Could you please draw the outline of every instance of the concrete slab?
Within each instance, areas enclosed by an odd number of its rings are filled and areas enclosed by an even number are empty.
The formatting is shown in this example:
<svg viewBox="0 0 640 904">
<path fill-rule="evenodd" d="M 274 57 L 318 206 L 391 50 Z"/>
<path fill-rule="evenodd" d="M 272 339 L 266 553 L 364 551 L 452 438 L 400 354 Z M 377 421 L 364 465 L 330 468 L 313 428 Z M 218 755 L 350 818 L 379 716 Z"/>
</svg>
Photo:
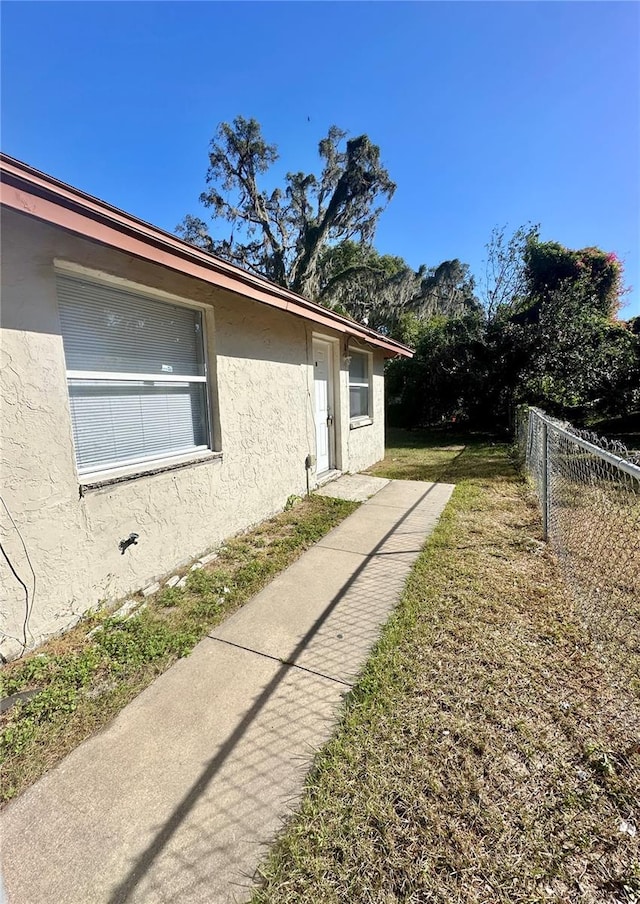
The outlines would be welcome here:
<svg viewBox="0 0 640 904">
<path fill-rule="evenodd" d="M 413 503 L 406 508 L 373 505 L 380 492 L 331 532 L 252 600 L 215 630 L 211 636 L 297 665 L 343 682 L 353 682 L 402 590 L 407 576 L 428 535 L 437 522 L 436 511 L 440 511 L 449 497 L 452 488 L 441 491 L 438 485 L 421 483 L 416 486 L 403 488 L 404 496 L 412 495 Z"/>
<path fill-rule="evenodd" d="M 425 488 L 429 488 L 429 495 L 424 500 L 427 505 L 431 505 L 435 510 L 449 499 L 454 487 L 450 484 L 439 483 L 433 484 L 417 481 L 392 480 L 370 501 L 372 505 L 390 505 L 395 507 L 406 508 L 415 504 L 424 494 Z"/>
<path fill-rule="evenodd" d="M 342 595 L 364 558 L 360 555 L 315 546 L 255 597 L 214 630 L 209 636 L 238 645 L 287 662 L 298 662 L 318 628 L 325 623 L 330 614 L 329 606 Z M 343 680 L 343 676 L 321 671 L 322 675 Z"/>
<path fill-rule="evenodd" d="M 0 818 L 4 875 L 9 904 L 38 904 L 52 899 L 60 904 L 158 904 L 171 901 L 223 904 L 248 900 L 254 870 L 298 797 L 313 753 L 329 738 L 341 698 L 357 675 L 403 587 L 406 577 L 452 488 L 404 481 L 388 483 L 346 520 L 200 644 L 123 710 L 107 729 L 87 741 L 4 811 Z"/>
<path fill-rule="evenodd" d="M 424 543 L 425 531 L 433 519 L 429 517 L 425 508 L 419 514 L 405 517 L 405 509 L 388 506 L 373 506 L 371 500 L 323 538 L 318 545 L 327 549 L 334 549 L 368 555 L 380 543 L 393 538 L 402 537 L 408 539 L 413 534 L 413 538 L 407 545 L 407 549 L 420 549 Z"/>
<path fill-rule="evenodd" d="M 315 548 L 302 568 L 289 569 L 286 581 L 276 581 L 217 629 L 210 636 L 296 665 L 341 682 L 353 683 L 400 593 L 415 556 L 390 556 L 376 561 L 349 553 Z"/>
<path fill-rule="evenodd" d="M 125 709 L 108 729 L 83 744 L 4 812 L 2 820 L 2 847 L 5 880 L 10 904 L 114 902 L 209 902 L 245 900 L 255 868 L 299 795 L 313 754 L 329 737 L 346 686 L 206 638 L 188 658 L 179 662 Z"/>
<path fill-rule="evenodd" d="M 319 495 L 353 501 L 364 502 L 389 483 L 388 479 L 362 474 L 347 474 L 315 491 Z"/>
</svg>

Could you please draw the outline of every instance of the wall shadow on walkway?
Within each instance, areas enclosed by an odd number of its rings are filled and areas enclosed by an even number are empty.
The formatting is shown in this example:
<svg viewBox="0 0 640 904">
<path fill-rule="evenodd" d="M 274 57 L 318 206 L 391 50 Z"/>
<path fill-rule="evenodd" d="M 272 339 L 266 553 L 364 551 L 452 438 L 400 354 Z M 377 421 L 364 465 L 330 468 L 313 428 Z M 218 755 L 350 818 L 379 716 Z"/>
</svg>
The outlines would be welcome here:
<svg viewBox="0 0 640 904">
<path fill-rule="evenodd" d="M 415 559 L 414 549 L 426 538 L 417 511 L 437 485 L 432 484 L 379 541 L 293 649 L 286 662 L 273 660 L 273 675 L 226 740 L 207 763 L 196 781 L 109 897 L 109 904 L 125 904 L 132 901 L 155 902 L 166 900 L 195 901 L 246 900 L 253 880 L 252 872 L 273 838 L 259 839 L 256 852 L 256 825 L 264 824 L 263 811 L 282 814 L 282 786 L 290 786 L 294 800 L 313 755 L 318 736 L 318 723 L 322 723 L 325 738 L 330 736 L 338 706 L 353 677 L 345 667 L 345 644 L 361 649 L 363 659 L 378 636 L 389 609 L 389 595 L 399 596 L 408 572 L 407 564 Z M 237 895 L 228 885 L 229 868 L 236 870 L 238 879 Z M 211 875 L 216 861 L 225 863 L 225 875 Z M 395 555 L 399 567 L 388 567 Z M 407 540 L 415 540 L 407 551 Z"/>
</svg>

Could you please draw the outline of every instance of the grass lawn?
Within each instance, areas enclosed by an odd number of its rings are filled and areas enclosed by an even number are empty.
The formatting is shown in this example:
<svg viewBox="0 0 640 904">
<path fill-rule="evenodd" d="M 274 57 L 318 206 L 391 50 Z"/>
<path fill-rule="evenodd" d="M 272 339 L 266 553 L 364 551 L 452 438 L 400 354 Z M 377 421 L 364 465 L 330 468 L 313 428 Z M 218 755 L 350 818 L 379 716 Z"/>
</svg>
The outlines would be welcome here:
<svg viewBox="0 0 640 904">
<path fill-rule="evenodd" d="M 213 563 L 190 573 L 185 588 L 164 589 L 147 602 L 147 607 L 133 618 L 112 618 L 107 611 L 88 616 L 72 630 L 40 647 L 37 652 L 4 667 L 0 677 L 2 697 L 24 693 L 28 696 L 0 715 L 0 757 L 2 780 L 0 800 L 7 801 L 26 788 L 88 736 L 106 725 L 127 703 L 179 657 L 187 654 L 204 634 L 234 611 L 356 508 L 357 504 L 314 495 L 248 532 L 226 542 Z"/>
<path fill-rule="evenodd" d="M 264 882 L 253 896 L 253 904 L 348 902 L 439 904 L 566 902 L 636 904 L 640 899 L 640 702 L 634 689 L 614 687 L 581 627 L 555 561 L 541 541 L 540 516 L 505 447 L 477 441 L 467 443 L 414 433 L 393 435 L 386 460 L 372 471 L 387 477 L 451 481 L 457 484 L 452 500 L 414 568 L 401 601 L 346 705 L 336 736 L 319 754 L 300 807 L 261 869 Z"/>
</svg>

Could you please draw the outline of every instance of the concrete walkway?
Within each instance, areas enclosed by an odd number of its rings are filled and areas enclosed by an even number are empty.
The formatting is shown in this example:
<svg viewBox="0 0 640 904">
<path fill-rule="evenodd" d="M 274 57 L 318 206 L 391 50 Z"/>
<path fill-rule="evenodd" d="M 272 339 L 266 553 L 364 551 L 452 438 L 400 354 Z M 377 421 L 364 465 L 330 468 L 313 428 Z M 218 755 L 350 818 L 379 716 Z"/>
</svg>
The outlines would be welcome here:
<svg viewBox="0 0 640 904">
<path fill-rule="evenodd" d="M 404 481 L 362 483 L 350 476 L 343 485 L 345 492 L 376 493 L 353 514 L 200 643 L 188 658 L 179 661 L 122 711 L 108 728 L 87 741 L 4 811 L 0 821 L 4 879 L 10 904 L 106 904 L 178 902 L 245 902 L 251 894 L 252 876 L 286 817 L 295 807 L 314 753 L 331 736 L 342 698 L 357 676 L 399 595 L 410 569 L 454 488 L 449 485 Z M 341 495 L 340 479 L 322 490 L 327 495 Z"/>
</svg>

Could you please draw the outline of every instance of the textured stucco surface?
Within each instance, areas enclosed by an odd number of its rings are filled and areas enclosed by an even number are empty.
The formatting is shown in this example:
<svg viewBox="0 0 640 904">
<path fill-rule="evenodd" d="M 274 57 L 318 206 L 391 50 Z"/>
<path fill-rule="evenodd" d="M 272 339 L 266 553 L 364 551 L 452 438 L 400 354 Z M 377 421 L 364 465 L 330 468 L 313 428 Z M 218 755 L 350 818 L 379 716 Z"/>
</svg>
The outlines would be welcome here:
<svg viewBox="0 0 640 904">
<path fill-rule="evenodd" d="M 372 366 L 371 391 L 372 423 L 352 429 L 347 428 L 343 433 L 344 455 L 349 464 L 342 470 L 356 472 L 368 467 L 374 462 L 384 458 L 384 359 L 381 354 L 373 355 Z M 341 395 L 344 423 L 349 424 L 348 413 L 349 400 L 347 391 L 343 391 Z"/>
<path fill-rule="evenodd" d="M 313 325 L 295 316 L 248 301 L 13 212 L 2 211 L 2 302 L 0 324 L 2 496 L 23 538 L 36 576 L 36 591 L 29 623 L 29 646 L 72 624 L 87 609 L 142 587 L 216 545 L 226 537 L 282 509 L 290 493 L 302 494 L 306 487 L 305 456 L 315 453 L 311 348 Z M 54 274 L 54 259 L 67 261 L 207 305 L 206 316 L 215 442 L 223 458 L 86 492 L 81 499 L 75 460 Z M 344 339 L 335 337 L 336 466 L 347 472 L 365 468 L 384 455 L 383 355 L 373 355 L 373 424 L 349 430 L 348 376 L 342 360 Z M 25 611 L 25 593 L 2 558 L 0 562 L 0 649 L 5 657 L 18 653 Z M 32 591 L 33 579 L 22 543 L 4 509 L 0 506 L 1 541 L 21 578 Z M 133 531 L 141 535 L 138 543 L 121 556 L 117 543 Z"/>
</svg>

